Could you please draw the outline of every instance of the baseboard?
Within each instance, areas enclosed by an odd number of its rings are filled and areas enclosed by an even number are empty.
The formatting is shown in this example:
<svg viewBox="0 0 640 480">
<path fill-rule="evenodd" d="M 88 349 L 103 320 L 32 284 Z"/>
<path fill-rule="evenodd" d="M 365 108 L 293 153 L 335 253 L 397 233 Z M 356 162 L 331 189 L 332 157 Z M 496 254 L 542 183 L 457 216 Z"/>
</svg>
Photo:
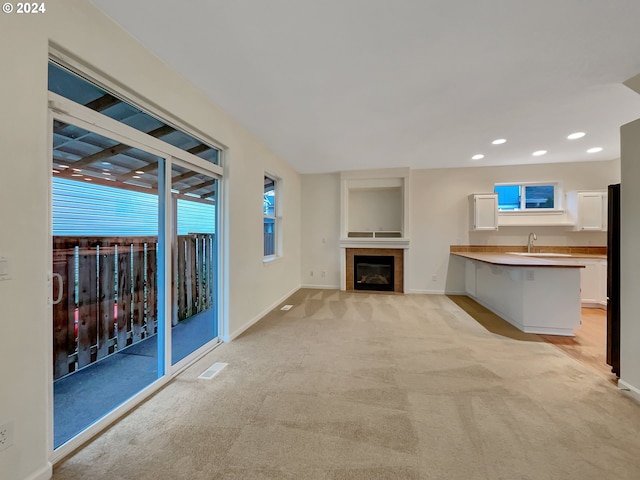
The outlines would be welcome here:
<svg viewBox="0 0 640 480">
<path fill-rule="evenodd" d="M 233 332 L 229 334 L 222 337 L 223 342 L 229 342 L 236 338 L 249 328 L 260 320 L 269 313 L 276 307 L 293 294 L 300 289 L 300 287 L 296 287 L 275 302 L 270 306 L 254 317 L 248 322 Z"/>
<path fill-rule="evenodd" d="M 436 290 L 413 289 L 408 290 L 404 293 L 411 294 L 416 294 L 439 295 L 466 295 L 466 292 L 462 291 L 458 292 L 459 291 Z"/>
<path fill-rule="evenodd" d="M 606 310 L 607 308 L 606 304 L 605 304 L 598 302 L 581 302 L 581 307 L 583 308 L 598 309 Z"/>
<path fill-rule="evenodd" d="M 52 469 L 52 463 L 47 461 L 47 464 L 41 469 L 30 476 L 26 477 L 26 480 L 47 480 L 51 479 L 53 474 Z"/>
<path fill-rule="evenodd" d="M 445 291 L 444 295 L 460 295 L 467 296 L 467 292 L 465 291 L 458 291 L 453 290 L 449 291 Z"/>
<path fill-rule="evenodd" d="M 335 290 L 339 290 L 341 286 L 337 285 L 320 285 L 304 284 L 299 288 L 318 289 Z"/>
<path fill-rule="evenodd" d="M 618 386 L 619 390 L 633 399 L 640 404 L 640 389 L 628 383 L 621 379 L 618 379 Z"/>
</svg>

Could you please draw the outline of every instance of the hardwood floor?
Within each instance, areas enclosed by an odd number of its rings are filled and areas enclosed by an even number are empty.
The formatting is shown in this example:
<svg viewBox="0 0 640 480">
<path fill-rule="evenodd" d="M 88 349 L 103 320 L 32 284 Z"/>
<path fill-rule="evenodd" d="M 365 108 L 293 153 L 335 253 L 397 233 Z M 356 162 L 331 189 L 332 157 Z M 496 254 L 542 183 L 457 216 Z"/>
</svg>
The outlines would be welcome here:
<svg viewBox="0 0 640 480">
<path fill-rule="evenodd" d="M 572 357 L 596 371 L 617 385 L 617 377 L 611 372 L 611 368 L 606 362 L 606 311 L 599 309 L 592 309 L 582 308 L 582 323 L 580 329 L 575 330 L 576 337 L 569 337 L 549 335 L 540 335 L 545 341 L 554 345 Z"/>
<path fill-rule="evenodd" d="M 582 308 L 581 328 L 575 331 L 576 337 L 549 335 L 540 335 L 524 333 L 467 296 L 452 295 L 448 297 L 488 330 L 494 333 L 523 341 L 545 341 L 555 346 L 615 384 L 617 384 L 617 378 L 611 371 L 611 367 L 606 364 L 606 310 Z"/>
</svg>

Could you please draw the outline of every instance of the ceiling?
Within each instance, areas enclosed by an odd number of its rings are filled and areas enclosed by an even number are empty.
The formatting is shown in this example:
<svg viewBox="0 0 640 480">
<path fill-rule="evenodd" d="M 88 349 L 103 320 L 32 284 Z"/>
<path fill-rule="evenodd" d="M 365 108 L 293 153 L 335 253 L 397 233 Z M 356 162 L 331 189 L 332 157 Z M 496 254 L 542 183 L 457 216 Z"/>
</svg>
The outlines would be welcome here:
<svg viewBox="0 0 640 480">
<path fill-rule="evenodd" d="M 640 117 L 640 96 L 621 83 L 640 72 L 640 2 L 628 0 L 593 1 L 577 0 L 466 0 L 193 0 L 186 2 L 159 0 L 91 0 L 96 5 L 175 71 L 188 80 L 301 174 L 390 167 L 433 168 L 608 160 L 620 157 L 619 126 Z M 580 140 L 567 140 L 567 135 L 577 131 L 587 132 Z M 499 137 L 508 141 L 500 146 L 490 143 Z M 601 153 L 586 153 L 590 147 L 602 147 Z M 545 156 L 531 156 L 537 150 L 547 150 Z M 480 160 L 470 159 L 475 154 L 486 155 Z"/>
</svg>

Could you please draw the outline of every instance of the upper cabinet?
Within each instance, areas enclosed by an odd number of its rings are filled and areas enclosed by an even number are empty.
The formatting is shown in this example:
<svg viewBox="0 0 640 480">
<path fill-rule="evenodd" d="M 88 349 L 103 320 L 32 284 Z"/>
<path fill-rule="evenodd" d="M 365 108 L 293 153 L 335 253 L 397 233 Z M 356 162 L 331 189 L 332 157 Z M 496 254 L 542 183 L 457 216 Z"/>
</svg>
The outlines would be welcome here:
<svg viewBox="0 0 640 480">
<path fill-rule="evenodd" d="M 581 231 L 607 231 L 607 191 L 575 191 L 573 192 L 568 192 L 566 198 L 566 206 L 568 214 L 574 226 L 574 230 Z"/>
<path fill-rule="evenodd" d="M 470 229 L 474 231 L 493 231 L 498 230 L 498 195 L 494 193 L 488 193 L 486 194 L 473 194 L 469 195 Z"/>
</svg>

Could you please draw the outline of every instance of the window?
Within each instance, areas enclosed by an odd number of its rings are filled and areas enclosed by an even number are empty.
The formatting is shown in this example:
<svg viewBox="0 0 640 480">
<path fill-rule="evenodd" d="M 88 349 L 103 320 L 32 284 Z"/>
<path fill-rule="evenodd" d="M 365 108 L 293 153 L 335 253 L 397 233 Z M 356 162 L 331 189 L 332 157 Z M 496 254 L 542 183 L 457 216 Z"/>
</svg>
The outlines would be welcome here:
<svg viewBox="0 0 640 480">
<path fill-rule="evenodd" d="M 527 183 L 505 184 L 496 184 L 493 191 L 498 194 L 498 208 L 500 212 L 516 211 L 539 210 L 544 210 L 548 211 L 560 209 L 559 195 L 560 193 L 560 185 L 556 182 L 549 182 L 545 183 Z"/>
<path fill-rule="evenodd" d="M 278 238 L 280 221 L 278 199 L 278 179 L 268 175 L 264 175 L 264 188 L 263 207 L 264 223 L 264 255 L 265 259 L 275 258 L 278 254 Z"/>
</svg>

